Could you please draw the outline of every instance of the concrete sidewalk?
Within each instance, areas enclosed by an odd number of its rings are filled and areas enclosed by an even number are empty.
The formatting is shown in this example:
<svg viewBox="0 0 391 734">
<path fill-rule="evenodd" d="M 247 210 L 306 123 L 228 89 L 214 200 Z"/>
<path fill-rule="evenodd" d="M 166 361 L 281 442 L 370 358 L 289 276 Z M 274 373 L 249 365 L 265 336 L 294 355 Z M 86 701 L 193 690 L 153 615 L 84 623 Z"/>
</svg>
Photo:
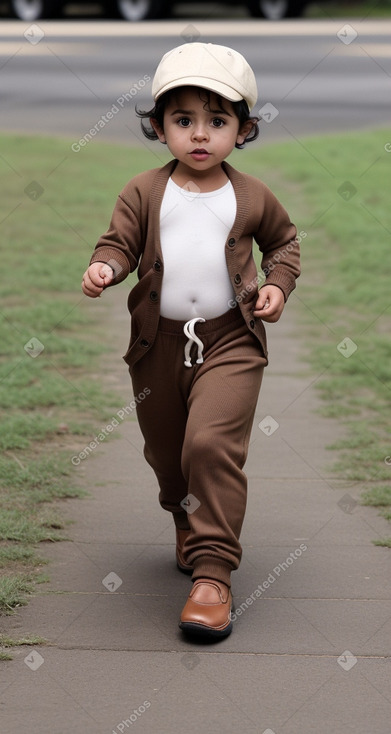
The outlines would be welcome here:
<svg viewBox="0 0 391 734">
<path fill-rule="evenodd" d="M 301 349 L 297 326 L 297 303 L 293 294 L 281 323 L 268 327 L 270 360 L 261 392 L 246 469 L 249 479 L 249 502 L 242 535 L 243 561 L 232 581 L 237 618 L 231 637 L 211 646 L 188 643 L 178 628 L 178 618 L 192 581 L 177 571 L 174 558 L 174 529 L 170 517 L 159 508 L 155 478 L 142 457 L 142 439 L 136 422 L 130 417 L 116 428 L 117 440 L 106 441 L 75 470 L 91 494 L 91 498 L 67 502 L 64 512 L 75 521 L 68 531 L 73 541 L 46 547 L 51 581 L 18 614 L 5 621 L 11 635 L 40 634 L 51 643 L 45 647 L 15 649 L 13 661 L 0 665 L 2 716 L 1 731 L 36 734 L 118 734 L 131 730 L 153 734 L 314 734 L 389 734 L 391 730 L 391 635 L 390 550 L 372 545 L 372 540 L 390 534 L 386 523 L 375 510 L 355 504 L 361 488 L 345 484 L 326 469 L 334 458 L 325 448 L 343 431 L 337 423 L 314 413 L 319 404 L 314 385 L 316 378 L 300 360 Z M 121 358 L 129 334 L 123 288 L 96 303 L 97 312 L 115 318 L 117 345 L 116 371 L 109 384 L 123 395 L 124 406 L 131 401 L 130 382 Z"/>
</svg>

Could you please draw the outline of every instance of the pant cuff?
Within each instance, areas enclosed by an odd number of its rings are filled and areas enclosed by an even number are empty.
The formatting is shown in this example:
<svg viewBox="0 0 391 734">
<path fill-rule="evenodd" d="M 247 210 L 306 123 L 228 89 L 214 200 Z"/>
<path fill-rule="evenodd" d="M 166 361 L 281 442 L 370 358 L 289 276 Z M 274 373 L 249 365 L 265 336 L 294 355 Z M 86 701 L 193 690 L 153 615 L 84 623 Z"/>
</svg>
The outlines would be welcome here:
<svg viewBox="0 0 391 734">
<path fill-rule="evenodd" d="M 193 564 L 194 572 L 193 570 L 192 580 L 194 581 L 200 578 L 208 578 L 216 580 L 226 584 L 229 588 L 231 585 L 231 577 L 232 567 L 225 562 L 217 558 L 209 556 L 203 556 L 196 559 Z"/>
</svg>

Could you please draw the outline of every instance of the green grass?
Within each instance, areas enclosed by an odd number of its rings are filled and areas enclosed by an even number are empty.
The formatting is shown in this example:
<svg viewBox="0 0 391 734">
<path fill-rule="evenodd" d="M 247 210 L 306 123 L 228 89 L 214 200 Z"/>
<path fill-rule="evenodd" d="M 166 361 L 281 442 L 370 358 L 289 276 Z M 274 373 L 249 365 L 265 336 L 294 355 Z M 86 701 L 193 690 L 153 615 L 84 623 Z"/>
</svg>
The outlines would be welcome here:
<svg viewBox="0 0 391 734">
<path fill-rule="evenodd" d="M 43 560 L 37 556 L 35 550 L 32 548 L 21 545 L 0 545 L 0 569 L 7 567 L 10 562 L 17 562 L 22 564 L 27 563 L 29 564 L 36 563 L 34 564 L 43 563 Z"/>
<path fill-rule="evenodd" d="M 323 413 L 343 423 L 346 437 L 331 447 L 339 453 L 333 467 L 339 476 L 358 482 L 365 489 L 364 502 L 377 505 L 377 488 L 391 479 L 391 466 L 387 458 L 391 453 L 391 295 L 389 274 L 391 270 L 391 208 L 389 204 L 389 188 L 391 157 L 391 129 L 317 138 L 281 144 L 252 152 L 250 164 L 246 163 L 246 170 L 264 179 L 284 202 L 305 236 L 302 243 L 303 275 L 292 298 L 300 302 L 301 315 L 306 335 L 306 358 L 318 378 L 317 387 L 323 400 Z M 383 513 L 390 520 L 391 499 Z"/>
<path fill-rule="evenodd" d="M 0 613 L 7 614 L 11 612 L 15 609 L 26 604 L 27 596 L 32 593 L 36 580 L 31 574 L 22 574 L 20 573 L 9 576 L 4 576 L 0 577 Z"/>
<path fill-rule="evenodd" d="M 305 8 L 304 15 L 305 18 L 329 19 L 346 18 L 355 18 L 359 20 L 366 19 L 387 18 L 391 17 L 391 2 L 388 0 L 371 0 L 364 2 L 355 2 L 355 0 L 347 1 L 340 3 L 333 2 L 333 0 L 326 2 L 322 1 L 312 3 Z"/>
<path fill-rule="evenodd" d="M 26 646 L 38 646 L 46 643 L 47 641 L 43 638 L 39 636 L 31 635 L 25 637 L 19 638 L 14 638 L 8 635 L 0 634 L 0 646 L 7 648 L 7 647 Z"/>
<path fill-rule="evenodd" d="M 93 147 L 78 156 L 71 151 L 70 142 L 18 136 L 0 136 L 0 160 L 2 241 L 8 245 L 2 248 L 2 300 L 0 308 L 0 403 L 2 414 L 0 430 L 0 610 L 8 612 L 23 603 L 33 589 L 41 563 L 35 549 L 37 543 L 58 541 L 67 536 L 57 501 L 82 495 L 70 458 L 81 450 L 121 403 L 112 392 L 104 389 L 97 358 L 108 350 L 107 340 L 101 337 L 99 310 L 81 292 L 80 283 L 96 240 L 107 225 L 116 195 L 132 173 L 142 169 L 142 157 L 133 155 L 127 159 L 118 149 L 115 165 L 110 165 L 112 149 Z"/>
<path fill-rule="evenodd" d="M 377 485 L 362 494 L 362 504 L 382 508 L 381 514 L 386 520 L 391 521 L 391 486 L 390 483 L 386 485 Z M 374 543 L 377 545 L 383 545 L 391 548 L 391 537 L 384 540 L 379 540 Z"/>
<path fill-rule="evenodd" d="M 0 661 L 7 661 L 12 660 L 12 655 L 7 651 L 11 648 L 20 647 L 22 646 L 35 647 L 42 645 L 47 644 L 47 640 L 41 637 L 34 635 L 30 635 L 20 638 L 14 638 L 8 635 L 0 634 Z"/>
</svg>

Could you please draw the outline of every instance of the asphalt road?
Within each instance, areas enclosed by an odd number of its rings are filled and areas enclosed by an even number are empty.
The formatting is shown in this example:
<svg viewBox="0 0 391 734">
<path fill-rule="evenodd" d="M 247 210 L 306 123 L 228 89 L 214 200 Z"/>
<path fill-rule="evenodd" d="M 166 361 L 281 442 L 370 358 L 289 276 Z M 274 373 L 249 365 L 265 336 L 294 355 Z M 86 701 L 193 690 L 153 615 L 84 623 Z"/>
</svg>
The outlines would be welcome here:
<svg viewBox="0 0 391 734">
<path fill-rule="evenodd" d="M 264 108 L 263 141 L 314 134 L 390 125 L 391 71 L 390 21 L 287 21 L 275 23 L 244 19 L 207 21 L 186 19 L 136 24 L 123 22 L 85 21 L 41 22 L 30 31 L 26 23 L 6 21 L 1 24 L 0 55 L 1 130 L 66 136 L 78 142 L 93 126 L 100 126 L 95 139 L 133 144 L 143 142 L 134 112 L 135 102 L 143 109 L 150 106 L 151 76 L 164 51 L 190 40 L 210 41 L 232 46 L 244 54 L 255 70 L 259 88 L 259 102 L 255 110 Z"/>
</svg>

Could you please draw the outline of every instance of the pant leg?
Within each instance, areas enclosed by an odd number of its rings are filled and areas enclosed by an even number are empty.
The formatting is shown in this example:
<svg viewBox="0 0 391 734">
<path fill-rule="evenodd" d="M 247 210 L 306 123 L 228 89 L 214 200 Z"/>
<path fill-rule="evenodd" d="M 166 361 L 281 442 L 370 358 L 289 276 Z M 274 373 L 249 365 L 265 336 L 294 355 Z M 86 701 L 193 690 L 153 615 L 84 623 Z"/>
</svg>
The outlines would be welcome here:
<svg viewBox="0 0 391 734">
<path fill-rule="evenodd" d="M 163 509 L 172 512 L 177 526 L 183 528 L 189 527 L 187 514 L 179 504 L 187 494 L 187 483 L 182 473 L 181 464 L 182 447 L 185 433 L 188 414 L 187 405 L 187 393 L 176 376 L 186 370 L 183 364 L 183 334 L 173 334 L 160 331 L 157 336 L 155 344 L 149 353 L 132 367 L 131 376 L 134 395 L 140 394 L 147 386 L 151 392 L 143 402 L 137 405 L 137 414 L 139 425 L 145 441 L 144 454 L 147 461 L 154 471 L 160 488 L 159 501 Z M 189 380 L 191 375 L 185 375 Z"/>
<path fill-rule="evenodd" d="M 204 577 L 214 578 L 229 584 L 231 571 L 239 566 L 242 551 L 239 539 L 245 512 L 247 496 L 247 479 L 242 469 L 247 457 L 249 440 L 266 359 L 261 354 L 257 343 L 244 324 L 239 323 L 236 329 L 232 329 L 206 351 L 204 364 L 197 369 L 188 400 L 188 415 L 182 451 L 182 471 L 187 483 L 188 493 L 196 498 L 190 502 L 188 519 L 192 531 L 185 543 L 184 550 L 186 561 L 194 567 L 193 579 Z"/>
<path fill-rule="evenodd" d="M 163 508 L 173 512 L 179 527 L 184 527 L 186 518 L 192 531 L 184 545 L 185 560 L 194 566 L 194 578 L 205 576 L 230 584 L 230 572 L 238 567 L 241 556 L 239 538 L 246 506 L 247 480 L 242 470 L 247 456 L 249 438 L 266 359 L 262 355 L 259 345 L 242 320 L 230 314 L 229 319 L 219 318 L 199 325 L 197 331 L 204 344 L 204 363 L 190 368 L 184 367 L 184 347 L 186 339 L 178 322 L 162 319 L 165 324 L 176 323 L 177 333 L 159 331 L 153 349 L 132 368 L 133 394 L 138 394 L 148 386 L 150 393 L 137 407 L 139 424 L 145 440 L 145 457 L 157 476 L 160 489 L 159 499 Z M 190 501 L 187 517 L 179 503 L 188 495 L 192 495 L 196 501 Z"/>
</svg>

